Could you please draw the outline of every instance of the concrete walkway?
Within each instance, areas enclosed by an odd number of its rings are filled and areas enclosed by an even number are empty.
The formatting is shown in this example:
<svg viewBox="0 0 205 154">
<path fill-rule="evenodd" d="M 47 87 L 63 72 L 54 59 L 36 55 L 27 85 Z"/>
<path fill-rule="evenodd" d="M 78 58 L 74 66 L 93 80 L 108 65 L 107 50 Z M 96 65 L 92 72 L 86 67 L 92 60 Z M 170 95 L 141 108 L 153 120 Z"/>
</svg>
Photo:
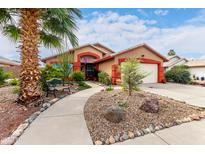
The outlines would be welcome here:
<svg viewBox="0 0 205 154">
<path fill-rule="evenodd" d="M 71 145 L 76 144 L 81 144 L 86 145 L 93 144 L 84 119 L 84 115 L 83 111 L 85 103 L 90 96 L 102 89 L 102 87 L 96 85 L 91 83 L 89 83 L 93 88 L 82 91 L 72 95 L 66 97 L 59 101 L 41 114 L 26 130 L 22 136 L 17 140 L 16 144 L 26 145 L 31 144 L 41 144 L 45 145 L 52 144 L 67 144 Z"/>
<path fill-rule="evenodd" d="M 204 145 L 205 143 L 205 120 L 201 120 L 203 121 L 194 121 L 189 123 L 185 123 L 181 125 L 172 127 L 150 134 L 140 137 L 122 142 L 117 143 L 114 145 Z"/>
</svg>

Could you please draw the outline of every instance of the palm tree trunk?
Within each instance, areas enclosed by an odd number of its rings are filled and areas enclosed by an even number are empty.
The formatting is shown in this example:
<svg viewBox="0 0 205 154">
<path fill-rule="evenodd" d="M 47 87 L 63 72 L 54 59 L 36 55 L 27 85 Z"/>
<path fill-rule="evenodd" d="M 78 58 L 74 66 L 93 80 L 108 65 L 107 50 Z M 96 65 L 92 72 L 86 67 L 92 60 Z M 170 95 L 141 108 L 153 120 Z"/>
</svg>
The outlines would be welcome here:
<svg viewBox="0 0 205 154">
<path fill-rule="evenodd" d="M 21 68 L 20 77 L 21 81 L 20 88 L 20 93 L 17 102 L 26 106 L 30 105 L 34 103 L 41 98 L 42 95 L 40 85 L 40 75 L 39 64 L 39 60 L 38 53 L 39 55 L 38 46 L 39 42 L 38 21 L 38 17 L 39 19 L 41 9 L 31 9 L 25 8 L 27 9 L 21 9 L 21 17 L 20 21 L 21 27 L 21 47 L 20 45 L 21 51 Z"/>
</svg>

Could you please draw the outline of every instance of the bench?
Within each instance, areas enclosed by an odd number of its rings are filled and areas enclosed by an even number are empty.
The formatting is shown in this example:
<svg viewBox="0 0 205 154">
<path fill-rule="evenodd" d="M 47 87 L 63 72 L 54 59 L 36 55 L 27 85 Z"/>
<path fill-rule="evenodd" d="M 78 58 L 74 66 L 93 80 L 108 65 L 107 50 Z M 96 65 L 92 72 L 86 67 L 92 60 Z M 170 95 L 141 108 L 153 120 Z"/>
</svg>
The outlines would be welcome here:
<svg viewBox="0 0 205 154">
<path fill-rule="evenodd" d="M 49 94 L 53 94 L 56 98 L 56 92 L 59 91 L 63 91 L 68 90 L 69 94 L 71 92 L 70 88 L 68 84 L 64 84 L 63 86 L 63 82 L 62 80 L 57 78 L 52 78 L 54 79 L 48 80 L 46 82 L 46 96 L 47 98 Z"/>
</svg>

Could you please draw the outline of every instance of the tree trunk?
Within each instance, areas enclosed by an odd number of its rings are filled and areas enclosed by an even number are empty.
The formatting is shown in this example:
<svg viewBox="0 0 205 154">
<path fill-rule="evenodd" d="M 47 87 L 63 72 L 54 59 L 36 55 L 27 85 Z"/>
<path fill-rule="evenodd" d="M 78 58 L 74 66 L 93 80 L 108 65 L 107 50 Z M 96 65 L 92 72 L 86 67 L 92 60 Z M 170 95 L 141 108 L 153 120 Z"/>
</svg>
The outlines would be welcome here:
<svg viewBox="0 0 205 154">
<path fill-rule="evenodd" d="M 20 88 L 20 93 L 17 102 L 26 106 L 31 105 L 34 103 L 39 102 L 37 101 L 41 98 L 42 94 L 40 86 L 40 78 L 39 59 L 38 55 L 39 53 L 38 48 L 39 40 L 39 36 L 38 25 L 39 27 L 38 21 L 40 14 L 41 9 L 37 9 L 35 8 L 31 9 L 25 8 L 27 9 L 21 9 L 21 17 L 20 21 L 21 27 L 21 47 L 20 45 L 21 51 L 21 64 L 20 81 L 21 79 Z"/>
</svg>

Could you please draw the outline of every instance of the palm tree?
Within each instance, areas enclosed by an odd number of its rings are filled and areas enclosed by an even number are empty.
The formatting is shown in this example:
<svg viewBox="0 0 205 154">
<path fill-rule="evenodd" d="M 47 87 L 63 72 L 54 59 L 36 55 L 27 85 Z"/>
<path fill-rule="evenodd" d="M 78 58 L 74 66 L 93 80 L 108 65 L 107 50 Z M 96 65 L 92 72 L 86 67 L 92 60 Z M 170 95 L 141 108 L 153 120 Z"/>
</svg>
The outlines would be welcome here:
<svg viewBox="0 0 205 154">
<path fill-rule="evenodd" d="M 63 46 L 63 40 L 69 39 L 72 46 L 75 47 L 78 45 L 78 40 L 75 34 L 76 29 L 77 31 L 76 19 L 81 18 L 81 13 L 79 9 L 69 9 L 59 8 L 61 9 L 53 8 L 55 9 L 47 8 L 43 9 L 37 8 L 7 9 L 3 9 L 3 7 L 0 11 L 0 27 L 3 34 L 11 38 L 19 43 L 20 52 L 21 60 L 21 67 L 20 78 L 21 82 L 20 87 L 20 93 L 17 102 L 26 106 L 32 105 L 42 98 L 42 94 L 40 86 L 40 73 L 39 64 L 40 60 L 38 46 L 43 45 L 49 48 L 58 48 Z"/>
</svg>

